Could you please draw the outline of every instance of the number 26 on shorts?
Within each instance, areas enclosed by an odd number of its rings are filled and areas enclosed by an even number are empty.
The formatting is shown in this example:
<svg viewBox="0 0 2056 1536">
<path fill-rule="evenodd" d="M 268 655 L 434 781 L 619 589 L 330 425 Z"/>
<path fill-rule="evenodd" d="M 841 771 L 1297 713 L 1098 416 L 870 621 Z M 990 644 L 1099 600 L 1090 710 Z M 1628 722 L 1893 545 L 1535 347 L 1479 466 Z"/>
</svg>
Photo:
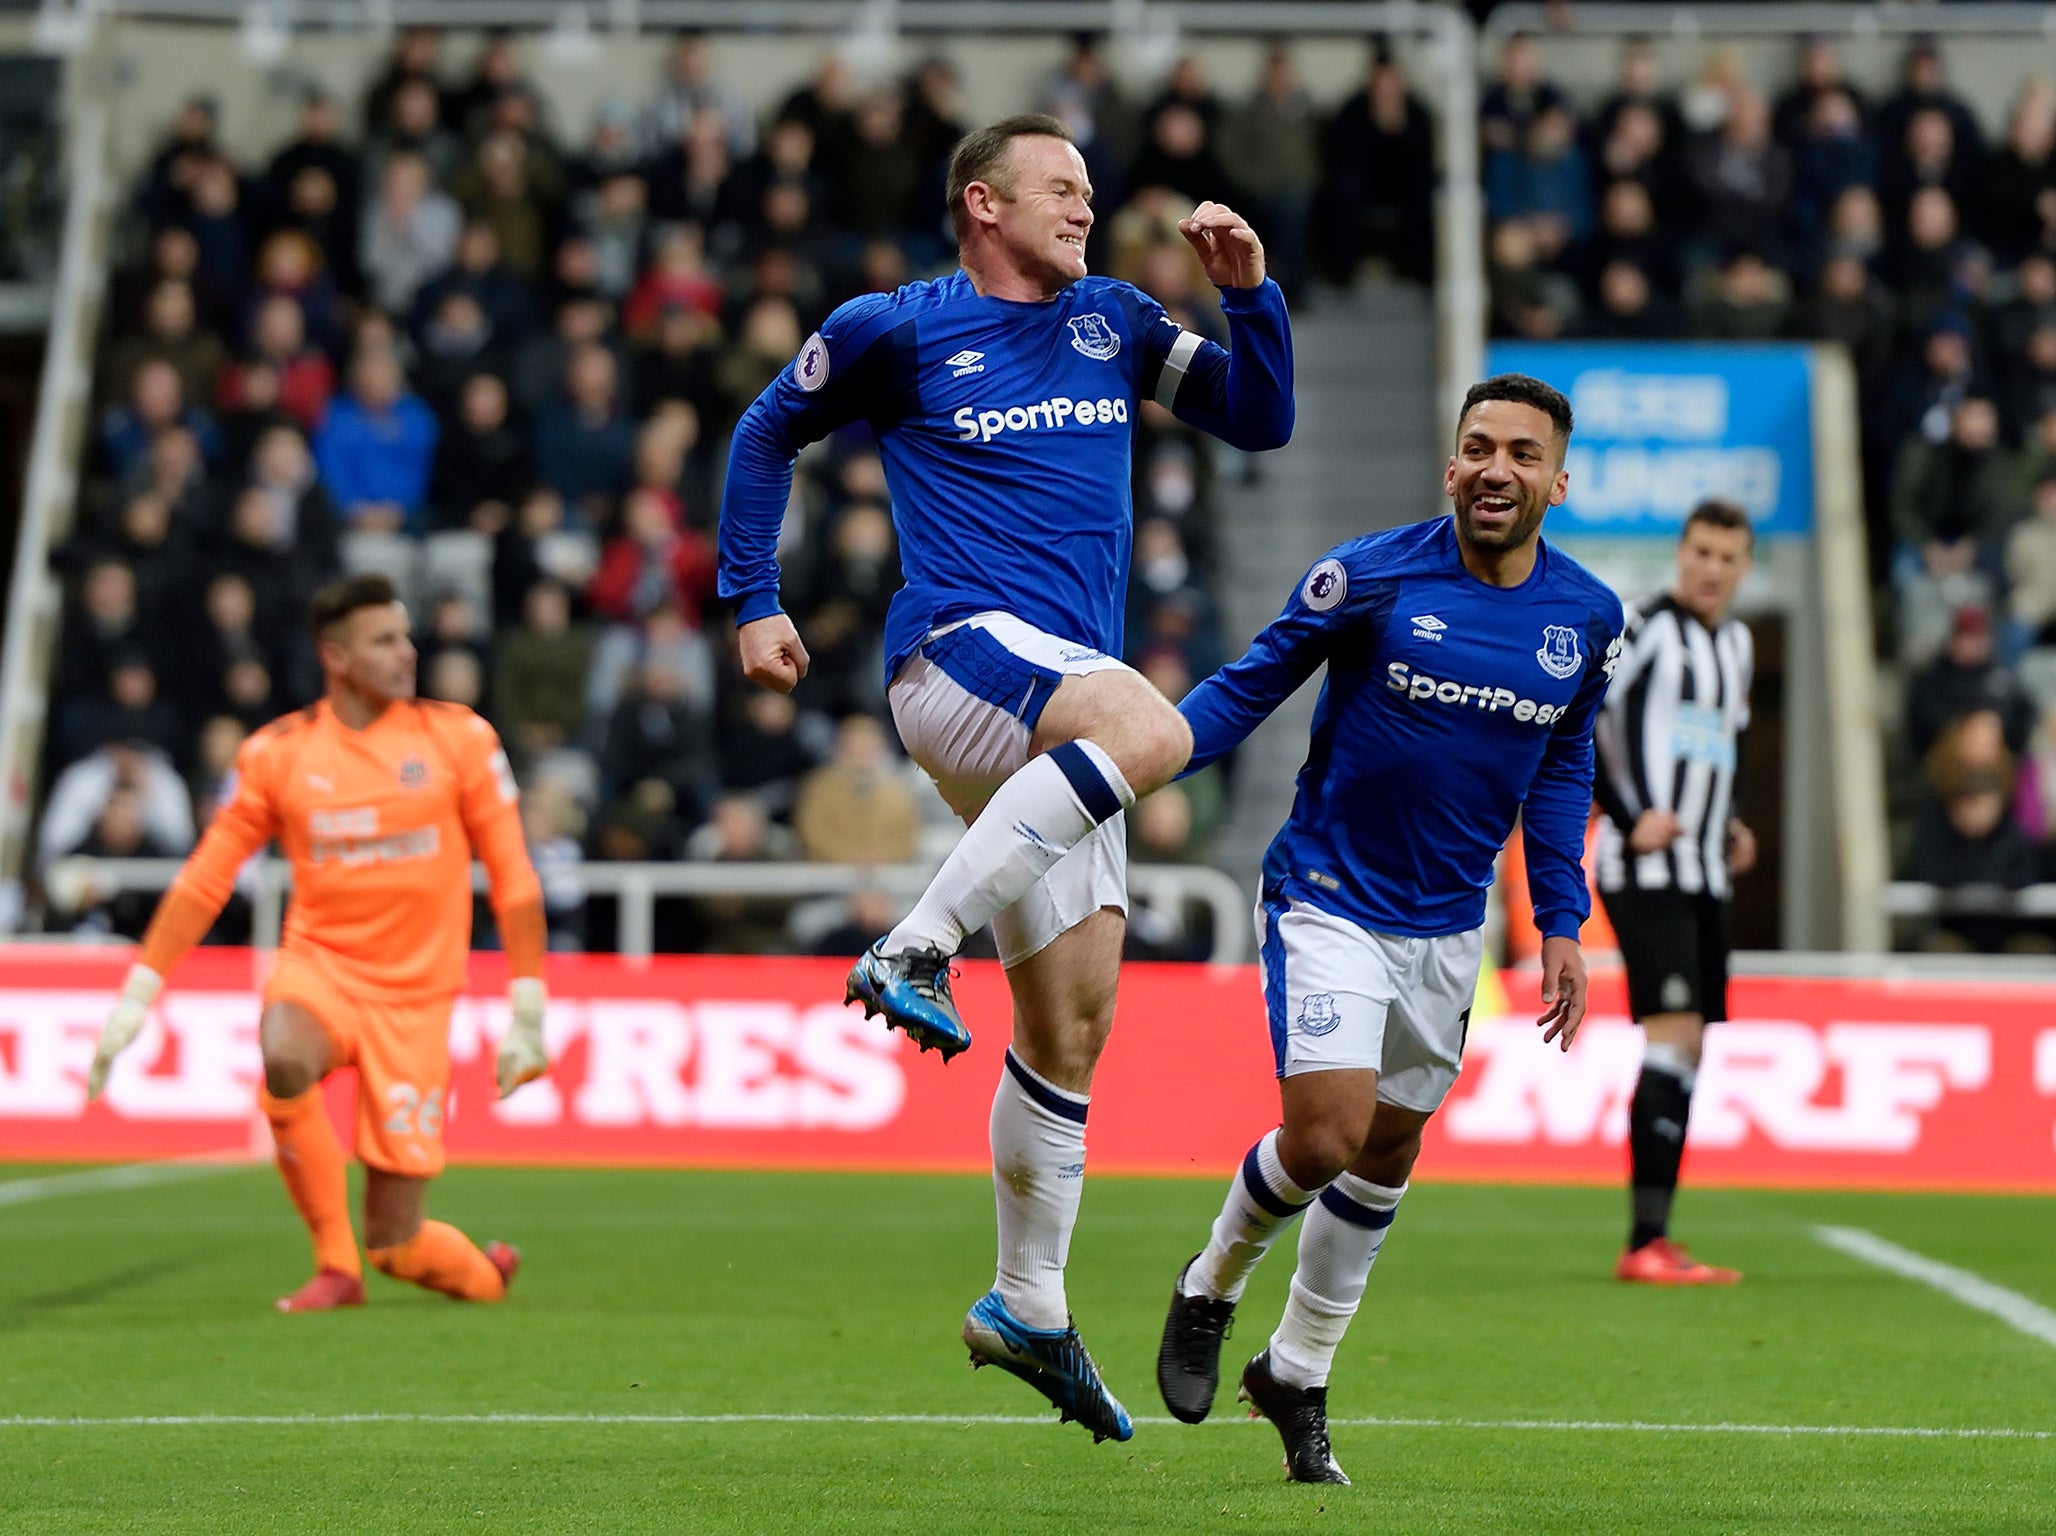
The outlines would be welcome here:
<svg viewBox="0 0 2056 1536">
<path fill-rule="evenodd" d="M 433 1138 L 440 1134 L 443 1117 L 443 1088 L 437 1087 L 424 1095 L 413 1084 L 397 1083 L 386 1088 L 385 1096 L 389 1112 L 384 1127 L 385 1134 L 396 1136 L 418 1136 Z"/>
</svg>

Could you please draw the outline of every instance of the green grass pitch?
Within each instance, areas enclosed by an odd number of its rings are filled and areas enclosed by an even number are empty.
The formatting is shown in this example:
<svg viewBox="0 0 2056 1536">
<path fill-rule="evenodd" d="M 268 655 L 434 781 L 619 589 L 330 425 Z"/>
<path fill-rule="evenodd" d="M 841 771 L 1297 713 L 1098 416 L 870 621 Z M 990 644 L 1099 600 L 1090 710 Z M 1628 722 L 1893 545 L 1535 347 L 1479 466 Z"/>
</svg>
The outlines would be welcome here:
<svg viewBox="0 0 2056 1536">
<path fill-rule="evenodd" d="M 1686 1191 L 1682 1236 L 1750 1275 L 1734 1292 L 1657 1292 L 1610 1281 L 1624 1199 L 1617 1191 L 1419 1185 L 1404 1206 L 1334 1373 L 1335 1445 L 1355 1487 L 1311 1490 L 1282 1483 L 1275 1434 L 1221 1402 L 1206 1426 L 1169 1424 L 1154 1391 L 1153 1358 L 1170 1279 L 1202 1237 L 1219 1193 L 1211 1183 L 1099 1179 L 1089 1185 L 1070 1287 L 1078 1319 L 1115 1389 L 1142 1422 L 1131 1444 L 1094 1446 L 1011 1377 L 969 1370 L 955 1331 L 990 1278 L 990 1189 L 970 1178 L 457 1169 L 435 1192 L 438 1215 L 523 1246 L 528 1263 L 505 1306 L 463 1307 L 372 1277 L 368 1309 L 321 1317 L 275 1317 L 269 1300 L 304 1278 L 305 1242 L 269 1169 L 255 1168 L 151 1187 L 0 1204 L 0 1531 L 37 1533 L 816 1532 L 1180 1532 L 2019 1532 L 2056 1530 L 2056 1349 L 1934 1291 L 1821 1246 L 1814 1223 L 1853 1225 L 2056 1306 L 2056 1233 L 2046 1202 L 2023 1199 Z M 1258 1276 L 1223 1361 L 1231 1373 L 1262 1344 L 1277 1314 L 1291 1256 L 1276 1253 Z M 619 1422 L 617 1416 L 814 1415 L 813 1422 Z M 1986 1437 L 1845 1433 L 1878 1427 L 2011 1430 Z M 1714 1424 L 1832 1427 L 1836 1433 L 1706 1431 Z M 555 1415 L 555 1422 L 451 1422 L 445 1415 Z M 185 1425 L 105 1423 L 139 1415 L 196 1418 Z M 935 1422 L 863 1422 L 864 1415 L 937 1415 Z M 347 1414 L 420 1416 L 342 1424 Z"/>
</svg>

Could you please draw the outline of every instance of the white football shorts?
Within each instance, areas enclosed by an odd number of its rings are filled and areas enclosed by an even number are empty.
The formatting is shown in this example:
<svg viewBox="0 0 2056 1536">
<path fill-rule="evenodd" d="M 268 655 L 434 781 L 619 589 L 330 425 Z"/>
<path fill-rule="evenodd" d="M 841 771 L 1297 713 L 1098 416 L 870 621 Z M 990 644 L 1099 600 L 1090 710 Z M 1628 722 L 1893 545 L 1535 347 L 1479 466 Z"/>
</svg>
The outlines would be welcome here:
<svg viewBox="0 0 2056 1536">
<path fill-rule="evenodd" d="M 1457 1080 L 1483 951 L 1483 929 L 1427 939 L 1378 933 L 1303 903 L 1271 900 L 1258 904 L 1255 915 L 1263 989 L 1278 1077 L 1323 1070 L 1367 1069 L 1379 1072 L 1378 1100 L 1423 1113 L 1435 1111 Z"/>
<path fill-rule="evenodd" d="M 888 695 L 896 727 L 910 758 L 933 778 L 948 805 L 967 823 L 975 818 L 997 787 L 1028 761 L 1033 733 L 1049 698 L 1064 676 L 1127 668 L 1125 662 L 1086 645 L 1055 637 L 1011 615 L 990 611 L 935 630 L 897 672 Z M 1008 967 L 1027 959 L 1104 906 L 1127 912 L 1125 816 L 1100 824 L 1023 897 L 995 919 L 993 925 L 1001 962 Z"/>
</svg>

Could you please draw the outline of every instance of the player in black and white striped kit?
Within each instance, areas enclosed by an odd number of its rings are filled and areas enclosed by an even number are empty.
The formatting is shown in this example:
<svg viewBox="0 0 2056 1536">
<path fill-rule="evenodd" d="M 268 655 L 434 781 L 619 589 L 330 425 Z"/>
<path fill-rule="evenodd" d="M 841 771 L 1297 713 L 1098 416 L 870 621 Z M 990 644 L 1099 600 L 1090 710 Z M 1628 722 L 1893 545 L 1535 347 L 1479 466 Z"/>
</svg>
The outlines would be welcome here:
<svg viewBox="0 0 2056 1536">
<path fill-rule="evenodd" d="M 1596 852 L 1599 889 L 1627 972 L 1630 1012 L 1646 1033 L 1644 1062 L 1629 1112 L 1633 1225 L 1615 1274 L 1621 1280 L 1668 1285 L 1733 1284 L 1740 1272 L 1698 1262 L 1669 1238 L 1668 1229 L 1705 1025 L 1726 1018 L 1731 880 L 1755 864 L 1755 837 L 1736 814 L 1741 737 L 1748 724 L 1754 649 L 1748 627 L 1729 615 L 1730 604 L 1751 563 L 1754 536 L 1745 510 L 1730 502 L 1709 499 L 1692 510 L 1681 532 L 1673 589 L 1629 607 L 1620 665 L 1595 729 L 1598 763 L 1594 794 L 1605 814 Z"/>
</svg>

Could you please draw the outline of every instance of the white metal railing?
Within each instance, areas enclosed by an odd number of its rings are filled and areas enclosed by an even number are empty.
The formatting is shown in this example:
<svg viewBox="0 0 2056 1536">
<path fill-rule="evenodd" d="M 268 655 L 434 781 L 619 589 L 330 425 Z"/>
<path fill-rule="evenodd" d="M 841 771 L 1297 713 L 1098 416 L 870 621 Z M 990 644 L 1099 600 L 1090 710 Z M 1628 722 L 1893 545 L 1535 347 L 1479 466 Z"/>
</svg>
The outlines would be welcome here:
<svg viewBox="0 0 2056 1536">
<path fill-rule="evenodd" d="M 810 898 L 878 889 L 903 898 L 919 894 L 934 872 L 931 864 L 876 866 L 803 862 L 725 863 L 620 863 L 595 861 L 543 871 L 545 879 L 574 878 L 588 896 L 613 897 L 619 904 L 616 953 L 645 958 L 653 952 L 654 902 L 660 897 Z M 1213 965 L 1235 965 L 1249 958 L 1251 895 L 1224 873 L 1209 866 L 1136 864 L 1129 869 L 1130 898 L 1154 909 L 1197 904 L 1208 911 Z M 252 860 L 239 877 L 237 889 L 251 901 L 254 939 L 260 948 L 275 945 L 282 926 L 291 870 L 285 861 L 266 856 Z M 73 859 L 98 891 L 162 891 L 171 884 L 184 864 L 178 859 Z M 473 865 L 474 889 L 486 890 L 484 869 Z"/>
<path fill-rule="evenodd" d="M 1912 881 L 1892 881 L 1883 887 L 1881 908 L 1889 917 L 1955 916 L 1987 916 L 2029 919 L 2056 918 L 2056 883 L 2038 883 L 2014 890 L 1996 885 L 1971 885 L 1944 887 Z"/>
<path fill-rule="evenodd" d="M 0 643 L 0 773 L 6 776 L 0 799 L 0 878 L 17 879 L 25 864 L 27 834 L 43 740 L 49 681 L 61 615 L 60 588 L 50 572 L 49 549 L 68 531 L 76 499 L 89 396 L 92 334 L 105 281 L 105 216 L 111 201 L 106 169 L 107 121 L 102 107 L 91 103 L 80 109 L 68 139 L 68 191 L 58 269 L 10 581 L 4 643 Z"/>
<path fill-rule="evenodd" d="M 1880 36 L 1907 37 L 1926 34 L 2041 35 L 2056 37 L 2056 8 L 2046 4 L 1978 3 L 1778 3 L 1644 4 L 1611 0 L 1578 4 L 1571 30 L 1580 35 L 1640 35 L 1654 37 L 1823 35 L 1861 38 Z M 1557 12 L 1548 5 L 1522 0 L 1495 8 L 1484 25 L 1483 34 L 1496 39 L 1519 33 L 1558 32 Z"/>
</svg>

